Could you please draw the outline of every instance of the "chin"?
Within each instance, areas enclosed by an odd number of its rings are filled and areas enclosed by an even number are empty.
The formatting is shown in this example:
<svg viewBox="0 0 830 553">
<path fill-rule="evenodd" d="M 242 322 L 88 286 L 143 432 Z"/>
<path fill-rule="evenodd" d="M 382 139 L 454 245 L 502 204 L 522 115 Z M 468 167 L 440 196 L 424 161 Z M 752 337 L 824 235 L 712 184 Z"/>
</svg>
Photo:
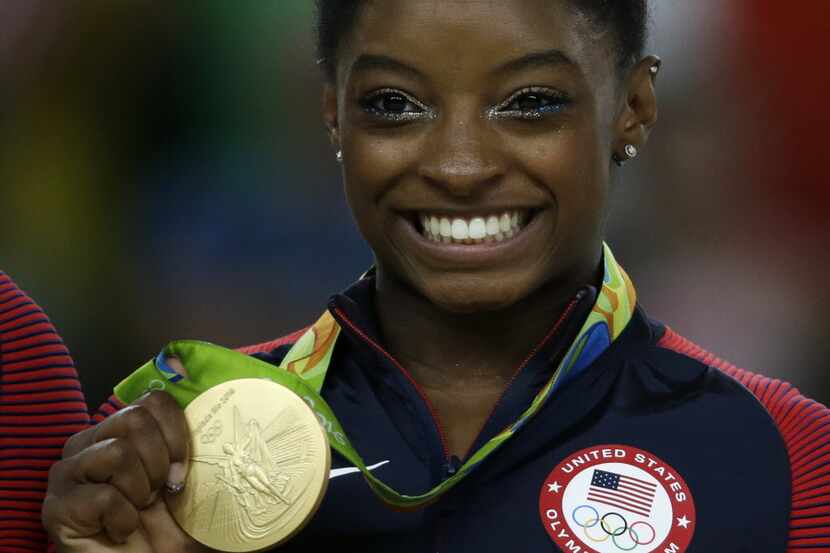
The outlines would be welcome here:
<svg viewBox="0 0 830 553">
<path fill-rule="evenodd" d="M 529 295 L 533 289 L 523 286 L 515 285 L 502 281 L 471 279 L 462 279 L 454 278 L 446 282 L 434 283 L 423 288 L 421 292 L 430 302 L 448 312 L 459 314 L 471 314 L 497 311 L 511 307 Z"/>
</svg>

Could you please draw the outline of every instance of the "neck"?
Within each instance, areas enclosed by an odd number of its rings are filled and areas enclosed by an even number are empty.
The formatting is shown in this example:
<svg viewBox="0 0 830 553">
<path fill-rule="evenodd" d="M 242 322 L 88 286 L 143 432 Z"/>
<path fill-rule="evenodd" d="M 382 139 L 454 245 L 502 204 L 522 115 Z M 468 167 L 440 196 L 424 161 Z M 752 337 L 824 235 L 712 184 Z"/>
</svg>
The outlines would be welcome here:
<svg viewBox="0 0 830 553">
<path fill-rule="evenodd" d="M 479 389 L 503 389 L 532 350 L 542 342 L 573 300 L 579 288 L 587 284 L 601 282 L 601 275 L 586 275 L 567 284 L 550 285 L 515 304 L 499 310 L 474 313 L 453 313 L 440 308 L 401 283 L 388 282 L 379 271 L 375 305 L 385 345 L 392 355 L 399 359 L 420 385 L 428 389 L 449 389 L 456 387 Z"/>
</svg>

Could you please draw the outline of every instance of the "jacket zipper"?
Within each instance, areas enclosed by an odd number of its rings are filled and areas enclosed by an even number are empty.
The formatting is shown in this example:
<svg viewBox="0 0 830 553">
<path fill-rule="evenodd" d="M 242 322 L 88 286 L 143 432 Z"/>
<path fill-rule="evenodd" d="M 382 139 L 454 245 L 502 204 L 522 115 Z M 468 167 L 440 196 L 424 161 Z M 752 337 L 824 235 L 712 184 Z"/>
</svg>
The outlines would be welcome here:
<svg viewBox="0 0 830 553">
<path fill-rule="evenodd" d="M 478 442 L 482 433 L 487 426 L 501 404 L 507 393 L 518 377 L 527 365 L 536 355 L 558 332 L 562 325 L 569 317 L 576 306 L 584 297 L 584 293 L 581 289 L 567 306 L 551 329 L 547 334 L 533 349 L 517 368 L 492 408 L 490 413 L 482 425 L 475 439 L 472 443 L 469 450 L 465 452 L 463 459 L 465 462 L 472 451 L 472 449 Z"/>
<path fill-rule="evenodd" d="M 374 349 L 388 359 L 407 379 L 413 386 L 418 394 L 424 402 L 430 414 L 441 443 L 444 459 L 449 467 L 451 460 L 445 434 L 442 426 L 435 410 L 429 399 L 422 389 L 407 370 L 390 354 L 381 346 L 374 341 L 352 322 L 340 308 L 334 308 L 335 314 L 347 324 L 347 326 Z"/>
<path fill-rule="evenodd" d="M 448 476 L 454 474 L 457 470 L 449 451 L 445 434 L 443 427 L 431 402 L 423 390 L 402 364 L 398 362 L 395 358 L 351 321 L 345 313 L 339 308 L 335 308 L 334 312 L 349 328 L 374 349 L 388 359 L 406 378 L 412 385 L 426 406 L 430 414 L 441 443 Z M 533 349 L 518 367 L 493 407 L 474 440 L 473 445 L 477 443 L 481 434 L 500 405 L 504 397 L 518 376 L 530 361 L 558 332 L 562 325 L 568 318 L 575 307 L 584 297 L 584 292 L 580 290 L 562 313 L 557 321 L 547 334 Z M 470 455 L 469 449 L 465 454 L 464 460 Z"/>
</svg>

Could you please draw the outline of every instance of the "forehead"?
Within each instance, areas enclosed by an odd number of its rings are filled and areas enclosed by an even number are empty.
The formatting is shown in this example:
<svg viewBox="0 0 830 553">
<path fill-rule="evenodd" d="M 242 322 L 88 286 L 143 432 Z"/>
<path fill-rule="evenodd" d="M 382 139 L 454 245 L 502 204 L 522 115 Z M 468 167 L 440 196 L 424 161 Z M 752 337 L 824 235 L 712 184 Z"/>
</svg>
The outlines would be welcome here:
<svg viewBox="0 0 830 553">
<path fill-rule="evenodd" d="M 348 68 L 357 57 L 365 53 L 383 55 L 410 62 L 428 73 L 455 75 L 480 73 L 531 52 L 558 50 L 575 63 L 583 74 L 610 68 L 608 43 L 581 13 L 573 9 L 567 0 L 366 0 L 342 52 L 340 64 Z"/>
</svg>

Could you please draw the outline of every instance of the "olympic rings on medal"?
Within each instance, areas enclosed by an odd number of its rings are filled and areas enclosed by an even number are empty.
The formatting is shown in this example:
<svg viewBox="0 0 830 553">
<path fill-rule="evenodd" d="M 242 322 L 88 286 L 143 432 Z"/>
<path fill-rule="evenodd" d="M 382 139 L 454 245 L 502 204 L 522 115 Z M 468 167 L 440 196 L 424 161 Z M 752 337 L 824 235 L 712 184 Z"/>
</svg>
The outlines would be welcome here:
<svg viewBox="0 0 830 553">
<path fill-rule="evenodd" d="M 202 435 L 200 439 L 201 443 L 206 444 L 213 443 L 216 439 L 220 437 L 222 433 L 222 425 L 221 421 L 217 420 L 212 426 L 208 428 L 206 432 Z"/>
<path fill-rule="evenodd" d="M 571 516 L 575 523 L 580 526 L 584 528 L 588 528 L 594 526 L 599 522 L 600 518 L 597 509 L 587 504 L 584 504 L 579 506 L 574 509 Z M 592 510 L 595 518 L 586 519 L 586 522 L 582 523 L 577 517 L 577 512 L 581 509 L 587 509 Z"/>
<path fill-rule="evenodd" d="M 639 546 L 647 546 L 654 542 L 657 536 L 655 528 L 646 521 L 636 521 L 630 524 L 622 514 L 615 512 L 609 512 L 600 517 L 597 509 L 590 505 L 584 504 L 576 507 L 573 511 L 571 517 L 574 523 L 583 528 L 583 533 L 588 540 L 595 543 L 602 543 L 611 539 L 615 546 L 622 551 L 632 551 Z M 589 529 L 598 525 L 602 530 L 605 537 L 596 537 L 590 534 Z M 632 541 L 632 546 L 626 546 L 622 537 L 627 534 Z M 650 531 L 650 538 L 646 540 L 642 539 L 641 534 L 649 535 L 645 531 Z M 586 510 L 592 512 L 589 515 Z"/>
<path fill-rule="evenodd" d="M 628 523 L 626 519 L 620 514 L 615 512 L 609 512 L 604 515 L 601 519 L 600 525 L 605 532 L 614 537 L 622 535 L 628 530 Z M 611 516 L 615 516 L 622 520 L 622 526 L 617 528 L 614 530 L 609 530 L 606 526 L 606 518 Z"/>
<path fill-rule="evenodd" d="M 629 528 L 629 533 L 633 540 L 639 545 L 648 545 L 652 543 L 656 538 L 656 532 L 653 526 L 643 521 L 637 521 L 632 524 Z M 651 532 L 651 538 L 647 541 L 640 541 L 639 534 L 633 528 L 638 525 L 642 525 L 647 527 Z"/>
</svg>

